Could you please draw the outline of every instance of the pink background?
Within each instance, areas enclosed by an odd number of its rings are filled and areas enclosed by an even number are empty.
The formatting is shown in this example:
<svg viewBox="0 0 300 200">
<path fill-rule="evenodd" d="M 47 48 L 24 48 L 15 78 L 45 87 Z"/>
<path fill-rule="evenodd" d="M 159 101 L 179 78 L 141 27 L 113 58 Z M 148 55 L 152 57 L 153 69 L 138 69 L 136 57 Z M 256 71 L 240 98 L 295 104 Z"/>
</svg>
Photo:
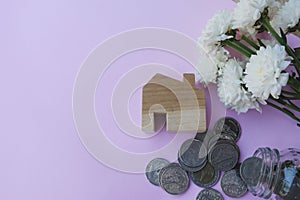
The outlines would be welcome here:
<svg viewBox="0 0 300 200">
<path fill-rule="evenodd" d="M 0 10 L 0 48 L 1 62 L 0 85 L 1 96 L 0 157 L 0 199 L 11 200 L 21 199 L 26 200 L 58 200 L 141 199 L 145 200 L 162 199 L 166 200 L 179 199 L 195 199 L 201 189 L 192 184 L 187 192 L 178 196 L 171 196 L 158 187 L 153 186 L 148 182 L 143 174 L 132 174 L 124 173 L 108 168 L 93 158 L 82 145 L 75 129 L 72 113 L 72 95 L 73 85 L 81 64 L 95 46 L 114 34 L 134 28 L 147 27 L 159 27 L 177 30 L 197 40 L 207 20 L 218 10 L 226 9 L 232 10 L 235 4 L 229 0 L 220 1 L 216 0 L 207 1 L 197 0 L 184 1 L 158 0 L 147 1 L 133 0 L 88 1 L 78 0 L 74 1 L 66 0 L 39 1 L 35 0 L 13 0 L 2 2 Z M 300 148 L 300 130 L 293 121 L 281 113 L 268 107 L 263 107 L 263 114 L 253 111 L 239 115 L 229 110 L 227 114 L 238 119 L 243 129 L 243 135 L 238 143 L 241 149 L 241 160 L 250 155 L 259 147 L 266 146 L 281 149 L 292 147 Z M 144 51 L 122 58 L 111 66 L 109 73 L 117 73 L 119 68 L 123 66 L 128 68 L 151 61 L 176 66 L 179 72 L 193 71 L 191 66 L 178 58 L 165 53 L 154 51 Z M 163 145 L 173 137 L 164 133 L 158 135 L 154 146 L 147 145 L 147 140 L 142 141 L 112 132 L 108 137 L 117 145 L 125 149 L 136 152 L 147 152 Z M 133 118 L 138 121 L 140 114 L 140 90 L 134 94 L 129 110 Z M 109 110 L 104 113 L 98 105 L 97 112 L 98 117 L 110 115 Z M 112 79 L 105 78 L 108 90 L 114 83 Z M 106 124 L 106 128 L 117 126 L 109 119 Z M 243 199 L 257 199 L 248 193 Z M 98 93 L 96 99 L 107 99 Z M 220 190 L 219 184 L 213 188 Z M 292 38 L 294 45 L 296 40 Z M 231 198 L 224 196 L 226 200 Z"/>
</svg>

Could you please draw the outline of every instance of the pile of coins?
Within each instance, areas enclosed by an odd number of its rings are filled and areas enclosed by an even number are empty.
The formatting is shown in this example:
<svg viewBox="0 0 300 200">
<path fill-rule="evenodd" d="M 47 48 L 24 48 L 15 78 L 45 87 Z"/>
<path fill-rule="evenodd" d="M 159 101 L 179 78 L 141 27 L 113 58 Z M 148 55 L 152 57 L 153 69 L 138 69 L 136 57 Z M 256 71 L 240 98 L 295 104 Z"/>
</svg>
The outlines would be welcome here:
<svg viewBox="0 0 300 200">
<path fill-rule="evenodd" d="M 178 152 L 178 163 L 171 163 L 165 159 L 161 158 L 156 158 L 149 162 L 146 168 L 146 177 L 151 183 L 162 188 L 169 194 L 180 194 L 184 192 L 188 189 L 190 180 L 196 185 L 204 189 L 199 193 L 196 199 L 199 200 L 205 199 L 222 200 L 223 198 L 222 194 L 218 191 L 211 188 L 219 181 L 222 171 L 224 173 L 221 179 L 221 186 L 224 193 L 229 196 L 237 198 L 243 196 L 247 191 L 247 186 L 241 178 L 239 172 L 239 164 L 240 150 L 236 143 L 239 139 L 241 135 L 241 126 L 234 118 L 226 117 L 218 120 L 214 127 L 214 129 L 204 134 L 202 133 L 198 134 L 195 138 L 188 139 L 182 144 Z"/>
</svg>

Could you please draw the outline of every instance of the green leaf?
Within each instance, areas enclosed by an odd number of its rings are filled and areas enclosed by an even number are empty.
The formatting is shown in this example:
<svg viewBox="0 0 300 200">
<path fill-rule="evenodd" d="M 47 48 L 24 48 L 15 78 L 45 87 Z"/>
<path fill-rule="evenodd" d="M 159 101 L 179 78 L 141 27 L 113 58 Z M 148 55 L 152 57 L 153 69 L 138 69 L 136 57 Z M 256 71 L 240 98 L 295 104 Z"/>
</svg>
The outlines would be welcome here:
<svg viewBox="0 0 300 200">
<path fill-rule="evenodd" d="M 289 78 L 288 83 L 289 86 L 296 91 L 297 94 L 300 94 L 300 80 L 293 78 Z"/>
<path fill-rule="evenodd" d="M 264 46 L 262 47 L 266 48 L 266 46 L 261 40 L 257 38 L 258 41 L 260 46 Z"/>
<path fill-rule="evenodd" d="M 287 44 L 287 39 L 285 34 L 281 28 L 280 29 L 281 38 L 283 39 L 284 44 Z"/>
<path fill-rule="evenodd" d="M 295 54 L 299 60 L 300 58 L 300 47 L 294 49 L 295 53 Z"/>
</svg>

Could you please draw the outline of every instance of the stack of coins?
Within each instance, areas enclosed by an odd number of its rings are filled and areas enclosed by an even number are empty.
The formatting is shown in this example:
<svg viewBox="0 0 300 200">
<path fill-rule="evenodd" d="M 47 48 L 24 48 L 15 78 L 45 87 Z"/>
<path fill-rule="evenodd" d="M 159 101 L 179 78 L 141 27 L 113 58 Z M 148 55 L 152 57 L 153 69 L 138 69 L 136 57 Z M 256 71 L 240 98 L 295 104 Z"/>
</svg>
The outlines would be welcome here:
<svg viewBox="0 0 300 200">
<path fill-rule="evenodd" d="M 200 170 L 206 165 L 207 159 L 206 160 L 207 151 L 205 145 L 203 145 L 203 142 L 195 139 L 187 139 L 181 146 L 178 152 L 178 162 L 183 169 L 190 172 L 195 172 Z"/>
<path fill-rule="evenodd" d="M 242 179 L 240 173 L 239 167 L 240 149 L 236 143 L 240 139 L 242 130 L 240 125 L 236 119 L 229 117 L 225 117 L 218 120 L 214 127 L 214 131 L 215 135 L 209 143 L 210 147 L 208 158 L 211 163 L 217 170 L 224 171 L 224 173 L 221 179 L 221 187 L 224 193 L 228 196 L 233 198 L 237 198 L 242 196 L 246 194 L 248 190 L 246 183 Z"/>
<path fill-rule="evenodd" d="M 209 131 L 205 134 L 201 133 L 197 134 L 195 138 L 187 139 L 181 146 L 178 152 L 178 163 L 170 163 L 164 159 L 160 158 L 157 158 L 148 163 L 146 175 L 149 181 L 153 184 L 161 187 L 167 192 L 171 194 L 180 194 L 186 191 L 188 188 L 190 179 L 196 185 L 205 189 L 200 192 L 197 197 L 196 200 L 209 199 L 223 199 L 221 193 L 216 190 L 211 188 L 217 183 L 220 178 L 222 170 L 225 173 L 221 180 L 221 186 L 224 193 L 231 197 L 242 197 L 247 191 L 247 186 L 240 177 L 239 170 L 236 170 L 240 155 L 240 150 L 236 143 L 239 139 L 241 135 L 241 126 L 236 120 L 230 117 L 225 117 L 217 121 L 212 131 Z"/>
<path fill-rule="evenodd" d="M 193 183 L 200 187 L 209 188 L 215 185 L 218 181 L 220 177 L 220 171 L 215 169 L 213 165 L 208 161 L 207 157 L 208 151 L 207 149 L 208 145 L 205 145 L 204 141 L 199 139 L 198 135 L 196 138 L 187 140 L 182 144 L 180 149 L 178 153 L 178 161 L 181 167 L 186 170 L 189 174 L 189 176 Z M 203 135 L 205 134 L 200 134 Z"/>
</svg>

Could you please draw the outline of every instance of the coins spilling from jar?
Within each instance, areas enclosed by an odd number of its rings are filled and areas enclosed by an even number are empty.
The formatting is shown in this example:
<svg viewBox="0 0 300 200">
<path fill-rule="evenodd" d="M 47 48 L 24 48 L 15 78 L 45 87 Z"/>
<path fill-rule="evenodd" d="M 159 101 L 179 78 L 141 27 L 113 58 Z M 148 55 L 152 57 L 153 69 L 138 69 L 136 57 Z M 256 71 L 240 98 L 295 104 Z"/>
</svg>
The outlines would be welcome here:
<svg viewBox="0 0 300 200">
<path fill-rule="evenodd" d="M 159 186 L 170 194 L 180 194 L 186 191 L 188 188 L 190 179 L 195 185 L 205 189 L 200 192 L 197 197 L 197 200 L 206 199 L 213 196 L 218 199 L 223 199 L 221 193 L 211 188 L 219 181 L 222 171 L 225 172 L 225 177 L 222 177 L 223 184 L 221 184 L 222 189 L 225 194 L 231 197 L 238 197 L 243 196 L 247 191 L 244 181 L 240 177 L 239 170 L 235 169 L 239 162 L 240 154 L 240 149 L 236 143 L 239 139 L 241 135 L 241 127 L 237 120 L 230 117 L 226 117 L 218 120 L 214 127 L 214 129 L 205 133 L 198 133 L 195 138 L 188 139 L 182 143 L 177 155 L 178 159 L 178 163 L 171 163 L 161 158 L 157 158 L 149 162 L 149 163 L 146 169 L 146 175 L 149 181 L 154 185 Z"/>
</svg>

